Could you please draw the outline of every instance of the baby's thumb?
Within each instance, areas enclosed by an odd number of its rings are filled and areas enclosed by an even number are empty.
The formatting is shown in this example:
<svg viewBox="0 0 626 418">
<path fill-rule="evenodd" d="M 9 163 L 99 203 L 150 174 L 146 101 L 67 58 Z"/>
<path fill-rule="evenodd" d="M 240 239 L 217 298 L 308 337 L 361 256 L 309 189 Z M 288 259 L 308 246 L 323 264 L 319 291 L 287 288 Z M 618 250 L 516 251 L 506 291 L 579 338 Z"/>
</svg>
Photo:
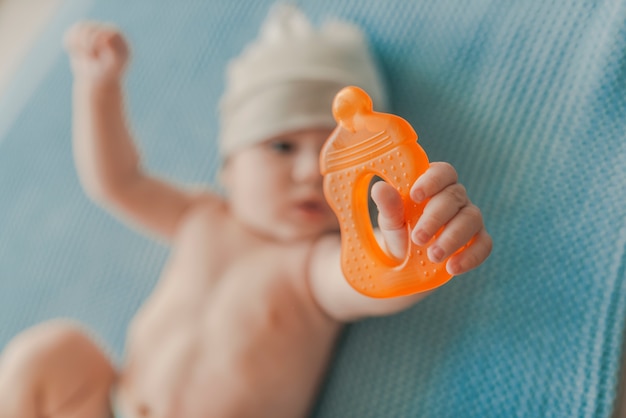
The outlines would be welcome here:
<svg viewBox="0 0 626 418">
<path fill-rule="evenodd" d="M 395 230 L 404 228 L 405 224 L 404 204 L 398 191 L 392 186 L 383 181 L 379 181 L 372 186 L 371 194 L 372 198 L 378 209 L 378 223 L 381 230 Z"/>
</svg>

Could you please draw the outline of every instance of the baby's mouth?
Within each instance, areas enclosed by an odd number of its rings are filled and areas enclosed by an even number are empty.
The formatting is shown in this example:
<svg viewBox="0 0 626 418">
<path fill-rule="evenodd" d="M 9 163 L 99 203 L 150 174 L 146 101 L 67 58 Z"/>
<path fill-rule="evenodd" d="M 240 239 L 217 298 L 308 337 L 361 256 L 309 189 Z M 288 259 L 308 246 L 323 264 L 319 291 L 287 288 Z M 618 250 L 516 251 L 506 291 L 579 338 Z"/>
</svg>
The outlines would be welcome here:
<svg viewBox="0 0 626 418">
<path fill-rule="evenodd" d="M 305 213 L 313 215 L 314 214 L 321 214 L 325 213 L 326 205 L 322 202 L 318 200 L 308 200 L 300 202 L 295 206 L 300 210 Z"/>
<path fill-rule="evenodd" d="M 319 211 L 322 209 L 322 205 L 319 202 L 315 201 L 307 201 L 303 202 L 298 205 L 301 209 L 309 211 Z"/>
</svg>

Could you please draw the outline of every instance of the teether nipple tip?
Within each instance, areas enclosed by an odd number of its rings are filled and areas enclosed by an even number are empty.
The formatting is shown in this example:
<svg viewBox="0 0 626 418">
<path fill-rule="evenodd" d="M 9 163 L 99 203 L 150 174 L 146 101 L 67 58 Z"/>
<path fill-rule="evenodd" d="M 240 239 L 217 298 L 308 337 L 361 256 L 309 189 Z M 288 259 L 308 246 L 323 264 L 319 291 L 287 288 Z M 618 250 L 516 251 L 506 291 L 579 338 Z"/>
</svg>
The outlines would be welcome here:
<svg viewBox="0 0 626 418">
<path fill-rule="evenodd" d="M 332 112 L 336 122 L 346 129 L 353 130 L 353 119 L 356 114 L 361 113 L 371 112 L 373 107 L 371 99 L 362 89 L 352 86 L 344 88 L 337 93 L 333 102 Z"/>
</svg>

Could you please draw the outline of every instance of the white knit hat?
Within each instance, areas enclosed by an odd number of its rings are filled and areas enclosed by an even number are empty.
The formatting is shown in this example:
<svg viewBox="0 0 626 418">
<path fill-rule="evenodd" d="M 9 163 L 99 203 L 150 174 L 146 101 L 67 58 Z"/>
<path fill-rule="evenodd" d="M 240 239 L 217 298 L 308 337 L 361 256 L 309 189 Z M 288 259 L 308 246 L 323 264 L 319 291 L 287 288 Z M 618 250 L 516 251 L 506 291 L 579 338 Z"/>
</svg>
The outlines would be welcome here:
<svg viewBox="0 0 626 418">
<path fill-rule="evenodd" d="M 240 149 L 285 132 L 312 127 L 334 127 L 336 124 L 332 116 L 332 100 L 339 90 L 348 85 L 355 85 L 364 89 L 372 97 L 376 110 L 383 110 L 388 106 L 383 85 L 363 34 L 356 25 L 339 21 L 329 21 L 319 29 L 315 29 L 301 11 L 292 5 L 278 4 L 273 7 L 261 29 L 258 38 L 245 48 L 242 54 L 229 63 L 226 76 L 226 89 L 220 103 L 220 117 L 221 129 L 219 142 L 221 155 L 225 158 Z"/>
</svg>

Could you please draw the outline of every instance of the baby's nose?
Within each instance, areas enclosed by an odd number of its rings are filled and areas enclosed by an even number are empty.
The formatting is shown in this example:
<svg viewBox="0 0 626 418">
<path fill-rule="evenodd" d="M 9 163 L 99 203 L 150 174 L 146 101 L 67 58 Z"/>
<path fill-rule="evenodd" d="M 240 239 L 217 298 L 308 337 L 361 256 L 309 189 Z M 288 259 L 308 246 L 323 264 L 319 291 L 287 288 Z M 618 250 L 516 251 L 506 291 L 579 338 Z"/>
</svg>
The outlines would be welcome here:
<svg viewBox="0 0 626 418">
<path fill-rule="evenodd" d="M 319 153 L 308 152 L 302 154 L 295 162 L 293 169 L 293 176 L 296 181 L 316 182 L 322 179 L 319 166 Z"/>
</svg>

